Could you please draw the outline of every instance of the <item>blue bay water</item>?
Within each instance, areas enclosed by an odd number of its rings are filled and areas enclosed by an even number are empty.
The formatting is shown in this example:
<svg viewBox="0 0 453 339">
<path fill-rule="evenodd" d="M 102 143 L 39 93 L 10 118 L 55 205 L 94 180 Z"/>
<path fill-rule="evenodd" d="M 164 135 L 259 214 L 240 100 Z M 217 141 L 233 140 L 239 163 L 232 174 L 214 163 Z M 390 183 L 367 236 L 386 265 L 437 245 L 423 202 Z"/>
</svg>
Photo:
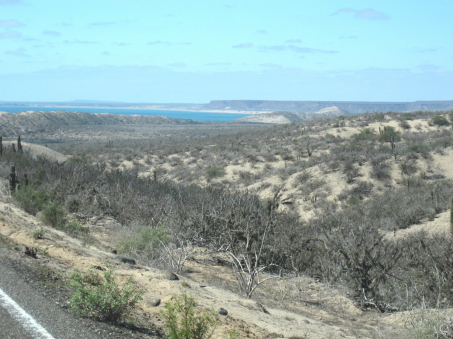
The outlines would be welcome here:
<svg viewBox="0 0 453 339">
<path fill-rule="evenodd" d="M 155 110 L 137 109 L 124 109 L 102 108 L 90 108 L 68 107 L 42 107 L 20 106 L 0 106 L 0 112 L 16 113 L 24 111 L 62 111 L 62 110 L 75 112 L 98 113 L 108 113 L 115 114 L 132 115 L 163 116 L 171 118 L 186 119 L 191 119 L 201 121 L 230 121 L 242 117 L 247 116 L 247 114 L 236 114 L 226 113 L 204 112 L 182 111 Z"/>
</svg>

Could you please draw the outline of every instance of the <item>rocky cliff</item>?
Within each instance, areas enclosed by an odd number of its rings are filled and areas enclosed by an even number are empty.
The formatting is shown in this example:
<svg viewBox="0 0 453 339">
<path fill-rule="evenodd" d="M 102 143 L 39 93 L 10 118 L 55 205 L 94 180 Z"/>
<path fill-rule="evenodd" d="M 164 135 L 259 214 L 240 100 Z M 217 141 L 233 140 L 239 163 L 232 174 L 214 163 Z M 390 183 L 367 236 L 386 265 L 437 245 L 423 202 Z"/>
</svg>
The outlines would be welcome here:
<svg viewBox="0 0 453 339">
<path fill-rule="evenodd" d="M 313 113 L 322 109 L 334 106 L 342 110 L 352 113 L 381 112 L 386 112 L 390 111 L 397 112 L 405 112 L 423 110 L 448 110 L 453 109 L 453 100 L 447 101 L 426 101 L 404 102 L 365 102 L 343 101 L 277 101 L 255 100 L 213 100 L 208 104 L 204 105 L 202 109 L 209 110 L 227 110 L 250 111 L 270 111 L 268 112 L 278 111 Z"/>
</svg>

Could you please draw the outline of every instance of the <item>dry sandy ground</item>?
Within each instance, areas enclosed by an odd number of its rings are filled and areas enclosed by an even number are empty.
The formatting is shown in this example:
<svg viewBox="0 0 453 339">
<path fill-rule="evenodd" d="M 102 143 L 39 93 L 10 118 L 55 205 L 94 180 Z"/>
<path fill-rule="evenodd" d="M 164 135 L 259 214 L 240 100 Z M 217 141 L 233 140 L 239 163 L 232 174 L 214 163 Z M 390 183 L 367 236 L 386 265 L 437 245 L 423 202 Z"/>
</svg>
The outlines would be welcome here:
<svg viewBox="0 0 453 339">
<path fill-rule="evenodd" d="M 370 321 L 370 316 L 359 309 L 341 292 L 305 277 L 297 277 L 285 280 L 276 279 L 270 280 L 263 290 L 271 291 L 274 298 L 264 305 L 254 300 L 246 299 L 239 295 L 210 283 L 216 277 L 224 281 L 235 281 L 229 268 L 208 263 L 215 254 L 202 249 L 195 255 L 195 260 L 188 262 L 187 266 L 191 273 L 180 277 L 180 281 L 172 281 L 165 279 L 163 272 L 155 268 L 142 266 L 132 266 L 118 262 L 110 251 L 115 247 L 111 224 L 115 221 L 108 219 L 98 220 L 94 218 L 87 226 L 90 230 L 90 236 L 84 240 L 74 238 L 61 231 L 46 226 L 34 216 L 28 214 L 17 207 L 9 196 L 6 181 L 0 180 L 0 233 L 24 248 L 26 246 L 38 248 L 42 252 L 38 255 L 41 264 L 68 275 L 76 268 L 83 272 L 88 271 L 93 265 L 100 266 L 110 263 L 121 277 L 132 276 L 135 281 L 146 290 L 144 300 L 150 297 L 160 297 L 162 302 L 160 307 L 149 307 L 144 301 L 140 306 L 143 311 L 158 324 L 160 320 L 159 312 L 163 304 L 182 291 L 182 280 L 190 284 L 189 292 L 203 307 L 215 310 L 222 307 L 228 310 L 228 316 L 218 316 L 221 323 L 213 338 L 221 338 L 232 329 L 237 330 L 241 338 L 362 338 L 371 336 L 381 321 Z M 32 233 L 41 228 L 46 231 L 43 239 L 33 239 Z M 46 149 L 23 144 L 38 155 Z M 283 300 L 288 293 L 292 297 L 289 305 Z M 51 153 L 56 159 L 65 160 L 65 156 Z"/>
<path fill-rule="evenodd" d="M 215 265 L 212 259 L 218 254 L 199 249 L 192 260 L 186 264 L 190 271 L 177 281 L 167 280 L 163 272 L 155 268 L 137 265 L 133 266 L 118 262 L 110 252 L 115 246 L 113 220 L 93 218 L 86 226 L 90 229 L 89 238 L 80 240 L 69 236 L 63 232 L 45 226 L 34 216 L 30 215 L 19 209 L 8 195 L 6 182 L 0 179 L 0 233 L 22 246 L 31 246 L 44 250 L 38 256 L 41 263 L 68 275 L 76 268 L 86 273 L 93 265 L 102 266 L 109 262 L 124 279 L 129 276 L 146 290 L 144 300 L 150 297 L 157 297 L 162 299 L 161 307 L 150 307 L 144 301 L 140 306 L 141 310 L 157 324 L 162 324 L 159 313 L 163 304 L 181 292 L 184 280 L 190 287 L 189 292 L 202 307 L 217 310 L 220 306 L 228 310 L 228 316 L 219 316 L 220 324 L 213 338 L 222 339 L 232 329 L 238 330 L 240 338 L 308 338 L 312 339 L 331 338 L 371 338 L 383 333 L 388 333 L 403 326 L 406 318 L 414 315 L 410 312 L 388 315 L 371 312 L 363 312 L 346 296 L 346 292 L 317 282 L 307 277 L 297 277 L 285 279 L 273 279 L 260 289 L 260 302 L 250 300 L 221 287 L 223 282 L 235 282 L 229 267 Z M 433 221 L 397 232 L 397 236 L 403 236 L 408 233 L 424 230 L 431 232 L 444 232 L 448 230 L 448 212 L 441 214 Z M 442 155 L 435 156 L 435 164 L 453 177 L 453 171 L 449 165 L 453 159 L 453 151 Z M 66 156 L 37 145 L 23 145 L 35 154 L 45 154 L 61 161 L 67 160 Z M 46 230 L 44 238 L 37 240 L 30 235 L 41 227 Z M 333 184 L 341 182 L 334 172 L 333 174 L 324 178 Z M 234 177 L 234 168 L 229 168 L 228 176 Z M 337 195 L 341 187 L 337 187 L 333 193 Z M 276 183 L 279 179 L 269 179 Z"/>
<path fill-rule="evenodd" d="M 66 162 L 69 158 L 69 157 L 53 150 L 45 146 L 41 145 L 34 144 L 22 142 L 21 143 L 24 151 L 28 151 L 34 155 L 35 156 L 45 156 L 49 158 L 54 159 L 60 163 Z M 17 151 L 17 142 L 15 141 L 4 141 L 3 143 L 3 147 L 6 147 L 11 148 L 14 143 Z"/>
<path fill-rule="evenodd" d="M 44 259 L 45 265 L 69 275 L 76 268 L 85 273 L 94 265 L 104 267 L 106 263 L 110 263 L 121 277 L 133 276 L 134 281 L 146 289 L 144 298 L 157 297 L 162 299 L 162 304 L 171 300 L 172 296 L 180 294 L 182 287 L 181 279 L 190 285 L 189 293 L 204 307 L 211 309 L 222 307 L 228 310 L 228 316 L 219 318 L 222 322 L 214 338 L 221 338 L 228 330 L 236 329 L 243 338 L 264 338 L 273 333 L 281 338 L 295 336 L 310 338 L 359 338 L 352 333 L 358 331 L 362 336 L 373 331 L 372 327 L 362 323 L 356 329 L 347 327 L 362 316 L 362 312 L 354 307 L 353 303 L 343 297 L 336 302 L 343 305 L 344 317 L 350 319 L 337 319 L 327 311 L 309 306 L 301 307 L 295 312 L 264 306 L 255 301 L 244 298 L 234 293 L 205 283 L 211 274 L 209 271 L 216 268 L 191 262 L 189 266 L 196 280 L 180 276 L 180 281 L 170 281 L 164 278 L 163 272 L 152 267 L 132 266 L 118 262 L 110 252 L 111 247 L 109 229 L 106 225 L 92 224 L 87 225 L 90 229 L 90 239 L 94 244 L 87 245 L 84 241 L 73 238 L 62 232 L 43 225 L 39 220 L 17 208 L 4 193 L 0 202 L 0 233 L 20 245 L 38 248 L 46 252 L 38 256 Z M 143 303 L 139 307 L 158 323 L 160 307 L 150 307 Z M 47 230 L 43 239 L 34 239 L 30 234 L 41 228 Z M 320 294 L 321 287 L 306 281 L 308 291 L 313 290 Z M 333 293 L 329 295 L 323 295 L 323 298 L 341 298 Z M 312 304 L 326 303 L 319 299 Z"/>
<path fill-rule="evenodd" d="M 6 194 L 6 186 L 4 182 L 0 202 L 0 233 L 21 246 L 34 247 L 43 250 L 46 254 L 38 254 L 41 264 L 68 275 L 76 268 L 83 272 L 88 271 L 93 265 L 104 267 L 106 263 L 110 263 L 121 277 L 132 276 L 135 281 L 146 290 L 144 300 L 150 297 L 161 298 L 162 304 L 171 300 L 172 296 L 181 294 L 183 280 L 189 284 L 189 292 L 202 307 L 217 310 L 220 306 L 228 310 L 228 316 L 219 316 L 221 324 L 214 337 L 220 339 L 231 329 L 237 330 L 242 338 L 288 338 L 292 337 L 309 338 L 358 338 L 369 337 L 373 331 L 373 326 L 367 324 L 369 317 L 355 307 L 353 302 L 336 292 L 307 278 L 294 278 L 293 282 L 305 288 L 304 295 L 310 301 L 304 304 L 295 302 L 291 311 L 270 307 L 207 283 L 215 273 L 223 279 L 233 279 L 228 269 L 191 261 L 188 265 L 193 279 L 181 276 L 179 281 L 170 281 L 165 278 L 163 272 L 155 268 L 137 265 L 132 266 L 118 262 L 110 251 L 114 245 L 110 241 L 108 220 L 94 221 L 86 226 L 90 228 L 90 239 L 85 241 L 73 238 L 58 230 L 45 226 L 36 218 L 19 209 Z M 158 325 L 160 318 L 159 313 L 163 306 L 150 307 L 144 301 L 140 306 Z M 31 236 L 33 232 L 41 228 L 46 231 L 43 239 L 35 239 Z M 274 281 L 268 288 L 283 289 L 281 281 Z M 201 250 L 195 258 L 212 255 Z M 325 305 L 328 307 L 317 307 L 313 305 Z M 342 317 L 337 316 L 341 311 Z"/>
</svg>

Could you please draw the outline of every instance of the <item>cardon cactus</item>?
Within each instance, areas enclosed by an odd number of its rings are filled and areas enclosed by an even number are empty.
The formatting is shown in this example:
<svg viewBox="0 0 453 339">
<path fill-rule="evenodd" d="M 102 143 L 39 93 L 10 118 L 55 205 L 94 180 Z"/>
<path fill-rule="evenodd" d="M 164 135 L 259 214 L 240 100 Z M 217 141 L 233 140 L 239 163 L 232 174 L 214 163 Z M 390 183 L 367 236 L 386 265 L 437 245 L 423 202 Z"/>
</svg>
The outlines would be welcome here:
<svg viewBox="0 0 453 339">
<path fill-rule="evenodd" d="M 11 166 L 11 170 L 9 176 L 9 184 L 11 193 L 13 193 L 15 192 L 16 184 L 16 177 L 15 166 Z"/>
</svg>

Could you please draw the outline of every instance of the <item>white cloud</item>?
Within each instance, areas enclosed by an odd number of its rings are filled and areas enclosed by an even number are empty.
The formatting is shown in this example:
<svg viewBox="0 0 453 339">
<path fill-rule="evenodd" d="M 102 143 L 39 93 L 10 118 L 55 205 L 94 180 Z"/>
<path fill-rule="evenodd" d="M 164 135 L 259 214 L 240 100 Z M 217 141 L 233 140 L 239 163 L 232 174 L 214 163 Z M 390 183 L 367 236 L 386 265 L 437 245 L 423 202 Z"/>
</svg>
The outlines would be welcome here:
<svg viewBox="0 0 453 339">
<path fill-rule="evenodd" d="M 414 48 L 413 51 L 419 53 L 433 52 L 438 51 L 438 48 Z"/>
<path fill-rule="evenodd" d="M 42 32 L 42 34 L 56 37 L 61 36 L 61 33 L 56 31 L 48 30 L 46 30 Z"/>
<path fill-rule="evenodd" d="M 17 27 L 24 26 L 24 24 L 16 20 L 12 19 L 13 20 L 0 20 L 0 27 Z"/>
<path fill-rule="evenodd" d="M 359 10 L 354 9 L 350 8 L 343 8 L 334 12 L 332 15 L 336 15 L 346 13 L 352 13 L 354 18 L 360 19 L 377 20 L 385 20 L 390 18 L 390 16 L 385 13 L 377 11 L 377 10 L 371 8 L 367 8 Z"/>
<path fill-rule="evenodd" d="M 262 63 L 264 64 L 260 64 L 260 66 L 268 68 L 282 68 L 282 65 L 273 63 Z"/>
<path fill-rule="evenodd" d="M 285 43 L 290 43 L 288 44 L 297 43 L 302 43 L 302 40 L 300 39 L 288 39 L 290 40 L 286 40 Z"/>
<path fill-rule="evenodd" d="M 67 40 L 63 41 L 63 43 L 68 44 L 97 44 L 99 43 L 94 41 L 80 40 L 76 39 L 74 40 Z"/>
<path fill-rule="evenodd" d="M 21 2 L 21 0 L 0 0 L 0 5 L 9 5 L 20 4 Z"/>
<path fill-rule="evenodd" d="M 23 35 L 19 32 L 15 31 L 8 31 L 0 33 L 0 39 L 15 38 L 19 38 Z"/>
<path fill-rule="evenodd" d="M 355 36 L 340 36 L 339 39 L 357 39 L 360 37 L 353 35 Z"/>
<path fill-rule="evenodd" d="M 178 63 L 173 63 L 166 66 L 173 67 L 177 67 L 179 68 L 188 66 L 183 62 L 176 62 Z"/>
<path fill-rule="evenodd" d="M 94 27 L 105 26 L 109 26 L 114 25 L 117 23 L 115 22 L 92 22 L 88 24 L 90 25 L 89 26 Z"/>
<path fill-rule="evenodd" d="M 232 48 L 239 49 L 244 49 L 251 48 L 255 45 L 252 43 L 240 43 L 242 44 L 233 45 Z"/>
<path fill-rule="evenodd" d="M 4 52 L 4 54 L 13 56 L 18 57 L 30 57 L 30 55 L 26 54 L 26 50 L 22 48 L 18 48 L 20 49 L 12 50 L 8 50 Z"/>
<path fill-rule="evenodd" d="M 216 62 L 214 63 L 207 63 L 204 65 L 209 66 L 229 66 L 232 64 L 229 62 Z"/>
</svg>

